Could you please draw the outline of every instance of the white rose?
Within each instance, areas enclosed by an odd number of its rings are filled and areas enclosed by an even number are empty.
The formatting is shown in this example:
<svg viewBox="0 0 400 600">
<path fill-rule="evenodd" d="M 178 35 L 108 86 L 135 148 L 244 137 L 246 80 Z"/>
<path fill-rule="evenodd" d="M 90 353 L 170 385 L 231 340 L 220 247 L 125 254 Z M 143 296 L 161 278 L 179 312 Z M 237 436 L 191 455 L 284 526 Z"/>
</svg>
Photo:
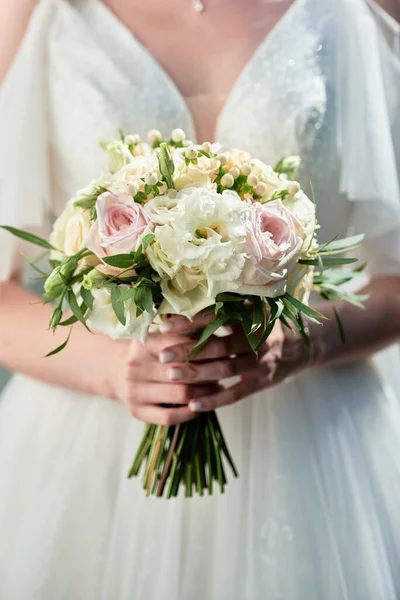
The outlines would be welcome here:
<svg viewBox="0 0 400 600">
<path fill-rule="evenodd" d="M 89 324 L 92 328 L 108 336 L 113 339 L 141 339 L 144 343 L 147 339 L 150 326 L 156 314 L 155 311 L 151 314 L 144 311 L 140 317 L 136 317 L 136 305 L 132 303 L 126 317 L 126 326 L 122 325 L 115 314 L 112 306 L 110 292 L 106 287 L 99 289 L 92 289 L 92 293 L 94 298 L 93 310 L 90 315 Z M 121 292 L 128 290 L 128 286 L 120 285 Z"/>
<path fill-rule="evenodd" d="M 297 220 L 300 222 L 305 232 L 305 237 L 303 247 L 303 251 L 305 251 L 310 247 L 311 249 L 316 242 L 313 241 L 314 232 L 319 226 L 315 227 L 316 211 L 315 205 L 301 189 L 295 196 L 287 196 L 283 201 L 283 203 Z"/>
<path fill-rule="evenodd" d="M 58 219 L 55 221 L 50 238 L 50 243 L 61 252 L 52 252 L 52 258 L 62 260 L 66 257 L 62 253 L 68 256 L 74 255 L 84 248 L 87 236 L 92 227 L 92 223 L 89 211 L 74 206 L 74 199 L 69 201 L 65 209 Z"/>
<path fill-rule="evenodd" d="M 208 285 L 201 270 L 184 268 L 172 279 L 165 278 L 161 282 L 161 288 L 164 299 L 159 310 L 160 314 L 180 314 L 185 316 L 190 319 L 203 310 L 215 303 L 215 298 L 209 296 L 208 291 Z"/>
<path fill-rule="evenodd" d="M 158 171 L 159 165 L 157 156 L 154 154 L 147 156 L 142 156 L 132 157 L 131 162 L 122 167 L 114 176 L 115 181 L 120 181 L 128 183 L 138 183 L 147 173 L 151 172 Z"/>
</svg>

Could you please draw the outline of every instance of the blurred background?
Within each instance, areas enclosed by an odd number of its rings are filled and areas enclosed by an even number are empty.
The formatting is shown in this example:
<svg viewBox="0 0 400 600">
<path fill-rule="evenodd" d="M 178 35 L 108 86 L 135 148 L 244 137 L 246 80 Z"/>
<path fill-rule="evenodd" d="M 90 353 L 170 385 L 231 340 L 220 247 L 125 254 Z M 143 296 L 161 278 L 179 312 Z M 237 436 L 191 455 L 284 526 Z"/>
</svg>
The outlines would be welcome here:
<svg viewBox="0 0 400 600">
<path fill-rule="evenodd" d="M 9 376 L 8 372 L 7 372 L 0 367 L 0 394 L 1 392 L 1 391 L 9 377 Z"/>
</svg>

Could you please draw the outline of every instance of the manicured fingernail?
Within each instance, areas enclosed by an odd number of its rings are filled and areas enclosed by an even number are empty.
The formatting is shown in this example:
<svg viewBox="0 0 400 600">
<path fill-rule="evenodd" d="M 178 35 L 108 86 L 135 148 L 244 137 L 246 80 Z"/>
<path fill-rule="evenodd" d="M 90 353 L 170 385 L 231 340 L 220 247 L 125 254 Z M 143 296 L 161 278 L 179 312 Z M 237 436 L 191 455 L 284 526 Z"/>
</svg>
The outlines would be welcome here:
<svg viewBox="0 0 400 600">
<path fill-rule="evenodd" d="M 173 327 L 173 325 L 169 322 L 165 322 L 160 325 L 160 332 L 163 333 L 167 333 L 171 331 Z"/>
<path fill-rule="evenodd" d="M 160 353 L 159 358 L 160 362 L 163 363 L 169 363 L 174 361 L 176 356 L 176 354 L 172 351 L 168 350 L 170 351 L 164 351 Z"/>
<path fill-rule="evenodd" d="M 203 409 L 203 405 L 201 401 L 190 401 L 188 407 L 189 405 L 189 409 L 193 412 L 199 412 Z"/>
<path fill-rule="evenodd" d="M 184 372 L 182 369 L 178 368 L 173 368 L 169 370 L 168 374 L 168 378 L 171 380 L 179 380 L 183 378 L 184 376 Z"/>
</svg>

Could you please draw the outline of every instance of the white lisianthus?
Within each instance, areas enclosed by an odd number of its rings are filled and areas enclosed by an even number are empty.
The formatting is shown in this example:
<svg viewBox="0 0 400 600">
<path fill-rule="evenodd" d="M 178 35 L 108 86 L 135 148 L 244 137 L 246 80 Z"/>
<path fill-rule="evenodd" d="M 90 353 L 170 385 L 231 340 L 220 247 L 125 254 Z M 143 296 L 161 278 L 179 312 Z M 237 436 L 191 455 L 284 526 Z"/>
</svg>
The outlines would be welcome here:
<svg viewBox="0 0 400 600">
<path fill-rule="evenodd" d="M 305 235 L 303 247 L 303 251 L 313 248 L 316 243 L 313 239 L 315 231 L 319 226 L 315 227 L 316 213 L 316 209 L 315 205 L 301 189 L 295 196 L 286 196 L 283 203 L 295 218 L 299 221 L 303 228 Z"/>
<path fill-rule="evenodd" d="M 237 289 L 241 284 L 241 276 L 246 256 L 244 245 L 248 229 L 248 220 L 249 208 L 234 191 L 225 191 L 221 194 L 209 189 L 190 187 L 179 192 L 175 200 L 176 204 L 169 212 L 169 222 L 154 229 L 155 240 L 146 251 L 152 267 L 162 276 L 176 277 L 180 270 L 184 268 L 196 273 L 197 283 L 204 286 L 207 281 L 208 296 L 213 299 L 219 292 Z M 168 220 L 167 215 L 163 212 L 163 221 Z"/>
<path fill-rule="evenodd" d="M 157 196 L 147 202 L 144 206 L 144 210 L 148 217 L 150 221 L 159 225 L 164 225 L 170 222 L 174 217 L 173 212 L 175 211 L 178 201 L 176 197 L 172 198 L 166 195 L 162 196 Z"/>
<path fill-rule="evenodd" d="M 155 317 L 156 312 L 151 313 L 143 312 L 140 317 L 136 317 L 136 305 L 132 303 L 126 317 L 126 325 L 121 324 L 113 310 L 109 288 L 97 289 L 93 288 L 91 289 L 94 298 L 93 309 L 90 315 L 89 323 L 92 328 L 114 339 L 141 339 L 142 342 L 146 342 L 150 326 Z M 120 285 L 119 287 L 122 293 L 130 288 L 125 285 Z"/>
</svg>

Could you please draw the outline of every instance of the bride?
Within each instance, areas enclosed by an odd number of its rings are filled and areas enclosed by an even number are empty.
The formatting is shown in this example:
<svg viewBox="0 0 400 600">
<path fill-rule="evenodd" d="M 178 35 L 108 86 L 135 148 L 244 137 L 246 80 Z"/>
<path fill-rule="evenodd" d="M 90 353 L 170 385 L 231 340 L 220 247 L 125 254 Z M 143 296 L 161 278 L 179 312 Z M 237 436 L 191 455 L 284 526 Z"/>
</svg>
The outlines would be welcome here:
<svg viewBox="0 0 400 600">
<path fill-rule="evenodd" d="M 114 137 L 118 128 L 143 135 L 154 126 L 166 134 L 181 126 L 193 141 L 217 140 L 229 146 L 244 148 L 271 164 L 285 154 L 300 153 L 304 159 L 299 177 L 307 190 L 311 179 L 317 194 L 321 241 L 351 230 L 367 233 L 364 251 L 370 278 L 364 284 L 369 297 L 364 312 L 350 306 L 338 306 L 348 340 L 342 346 L 329 302 L 317 308 L 331 318 L 323 328 L 311 328 L 315 351 L 312 357 L 295 334 L 277 326 L 255 367 L 245 341 L 238 334 L 212 340 L 195 363 L 184 363 L 192 343 L 187 331 L 203 324 L 172 317 L 144 348 L 137 342 L 114 342 L 76 327 L 67 350 L 49 359 L 40 358 L 59 343 L 46 329 L 51 308 L 40 304 L 36 295 L 21 286 L 20 247 L 6 234 L 0 234 L 0 363 L 16 372 L 0 400 L 0 600 L 245 600 L 399 600 L 400 591 L 400 361 L 394 344 L 400 338 L 400 192 L 396 169 L 400 155 L 400 33 L 398 0 L 192 0 L 39 0 L 0 1 L 1 74 L 0 109 L 0 223 L 45 231 L 52 214 L 59 213 L 67 199 L 106 166 L 97 142 Z M 225 495 L 168 501 L 145 497 L 139 483 L 125 478 L 144 426 L 139 422 L 176 423 L 195 417 L 198 412 L 224 407 L 220 414 L 242 477 L 230 483 Z M 222 393 L 215 383 L 231 375 L 240 376 L 239 383 Z M 159 401 L 177 406 L 166 409 Z"/>
</svg>

